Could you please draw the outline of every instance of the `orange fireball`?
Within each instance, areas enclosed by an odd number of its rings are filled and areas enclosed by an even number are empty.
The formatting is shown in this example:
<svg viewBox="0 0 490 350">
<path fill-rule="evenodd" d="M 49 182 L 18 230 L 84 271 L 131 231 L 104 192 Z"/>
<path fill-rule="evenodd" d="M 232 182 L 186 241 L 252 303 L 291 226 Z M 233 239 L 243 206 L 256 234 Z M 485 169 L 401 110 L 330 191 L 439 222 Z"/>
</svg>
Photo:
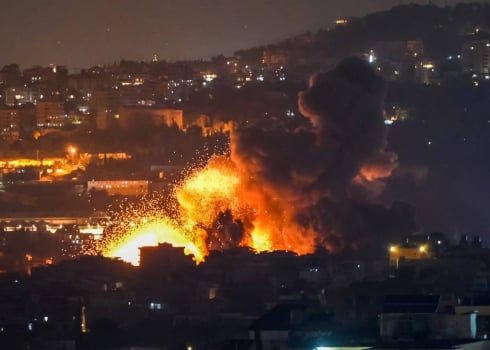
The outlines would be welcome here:
<svg viewBox="0 0 490 350">
<path fill-rule="evenodd" d="M 177 217 L 172 218 L 165 214 L 165 209 L 160 200 L 146 199 L 139 206 L 124 208 L 118 214 L 115 220 L 116 224 L 103 238 L 100 250 L 105 257 L 116 257 L 135 265 L 139 265 L 139 248 L 146 246 L 156 246 L 161 243 L 168 243 L 176 247 L 184 247 L 185 254 L 193 255 L 196 263 L 202 262 L 209 253 L 210 241 L 217 238 L 219 248 L 225 248 L 233 244 L 240 246 L 249 246 L 258 252 L 278 250 L 286 250 L 304 254 L 313 252 L 315 245 L 315 234 L 299 227 L 292 220 L 294 210 L 277 198 L 273 199 L 269 198 L 267 191 L 256 184 L 251 184 L 249 179 L 239 171 L 231 160 L 225 157 L 213 157 L 206 166 L 191 173 L 175 188 L 174 195 L 177 206 Z M 224 236 L 223 224 L 218 220 L 225 211 L 231 214 L 233 224 L 241 230 L 239 239 Z"/>
</svg>

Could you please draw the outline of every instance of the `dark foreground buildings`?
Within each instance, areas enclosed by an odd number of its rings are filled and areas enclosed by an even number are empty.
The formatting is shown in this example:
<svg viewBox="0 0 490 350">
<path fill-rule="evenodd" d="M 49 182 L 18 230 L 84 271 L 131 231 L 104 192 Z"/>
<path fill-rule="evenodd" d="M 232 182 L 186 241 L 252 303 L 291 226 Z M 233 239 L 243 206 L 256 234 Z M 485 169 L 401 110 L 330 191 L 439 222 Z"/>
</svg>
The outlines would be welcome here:
<svg viewBox="0 0 490 350">
<path fill-rule="evenodd" d="M 283 252 L 257 254 L 245 248 L 212 252 L 205 262 L 197 266 L 182 250 L 165 244 L 141 249 L 141 267 L 135 267 L 119 261 L 96 256 L 87 256 L 31 269 L 30 274 L 6 272 L 0 276 L 0 343 L 4 349 L 134 349 L 242 349 L 257 350 L 357 348 L 460 349 L 486 349 L 489 345 L 487 339 L 490 328 L 490 255 L 487 249 L 464 239 L 454 246 L 437 235 L 411 237 L 384 255 L 376 259 L 352 255 L 335 256 L 323 251 L 304 256 Z M 421 251 L 423 246 L 424 254 L 415 254 L 409 249 Z"/>
</svg>

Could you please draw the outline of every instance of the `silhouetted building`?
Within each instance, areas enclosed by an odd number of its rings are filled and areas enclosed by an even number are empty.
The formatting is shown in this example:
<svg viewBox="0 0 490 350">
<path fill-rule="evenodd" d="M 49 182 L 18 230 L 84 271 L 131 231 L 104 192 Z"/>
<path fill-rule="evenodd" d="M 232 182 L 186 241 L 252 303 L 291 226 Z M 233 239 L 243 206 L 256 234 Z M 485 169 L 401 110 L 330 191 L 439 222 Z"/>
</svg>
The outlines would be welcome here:
<svg viewBox="0 0 490 350">
<path fill-rule="evenodd" d="M 125 106 L 121 108 L 118 119 L 119 125 L 123 128 L 139 127 L 144 126 L 153 127 L 166 126 L 170 127 L 175 126 L 180 130 L 184 130 L 184 121 L 183 110 L 149 106 Z"/>
<path fill-rule="evenodd" d="M 145 180 L 93 180 L 87 182 L 87 191 L 89 192 L 93 190 L 100 191 L 105 191 L 111 196 L 115 195 L 134 196 L 142 196 L 148 194 L 149 181 Z"/>
<path fill-rule="evenodd" d="M 382 312 L 379 317 L 381 338 L 385 338 L 400 339 L 400 338 L 417 340 L 426 339 L 476 339 L 476 313 L 472 312 L 461 314 L 456 314 L 453 312 L 438 309 L 440 296 L 436 295 L 419 295 L 397 296 L 393 295 L 386 297 Z"/>
<path fill-rule="evenodd" d="M 179 271 L 186 270 L 194 267 L 195 265 L 191 255 L 186 255 L 183 247 L 175 247 L 167 243 L 163 243 L 155 247 L 140 247 L 140 265 L 143 270 L 157 270 L 159 274 L 164 275 Z"/>
<path fill-rule="evenodd" d="M 50 101 L 39 101 L 36 106 L 36 121 L 38 126 L 43 127 L 60 127 L 64 126 L 65 112 L 64 104 L 62 102 Z"/>
<path fill-rule="evenodd" d="M 21 105 L 29 103 L 36 104 L 39 99 L 39 94 L 32 89 L 28 87 L 13 87 L 5 89 L 5 104 L 10 107 Z"/>
<path fill-rule="evenodd" d="M 254 342 L 253 349 L 260 350 L 271 350 L 287 348 L 289 333 L 294 327 L 303 323 L 306 319 L 306 312 L 307 306 L 303 304 L 293 303 L 288 304 L 279 304 L 264 314 L 249 327 L 250 337 Z"/>
<path fill-rule="evenodd" d="M 466 38 L 462 48 L 462 59 L 463 71 L 475 74 L 479 78 L 490 79 L 490 34 L 481 31 Z"/>
<path fill-rule="evenodd" d="M 285 66 L 288 62 L 288 53 L 284 50 L 276 49 L 273 49 L 269 50 L 264 50 L 263 52 L 262 59 L 262 63 L 268 67 L 273 68 L 277 68 L 283 66 Z"/>
<path fill-rule="evenodd" d="M 406 43 L 406 54 L 409 56 L 422 58 L 424 53 L 424 44 L 422 40 L 408 40 Z"/>
<path fill-rule="evenodd" d="M 8 88 L 9 87 L 18 87 L 22 85 L 22 79 L 20 70 L 18 65 L 16 64 L 11 64 L 3 67 L 0 71 L 0 85 L 2 85 Z"/>
<path fill-rule="evenodd" d="M 6 134 L 14 138 L 20 134 L 24 133 L 31 134 L 33 130 L 37 127 L 36 122 L 36 109 L 34 105 L 30 104 L 24 104 L 24 105 L 12 108 L 0 108 L 0 126 L 2 134 Z"/>
</svg>

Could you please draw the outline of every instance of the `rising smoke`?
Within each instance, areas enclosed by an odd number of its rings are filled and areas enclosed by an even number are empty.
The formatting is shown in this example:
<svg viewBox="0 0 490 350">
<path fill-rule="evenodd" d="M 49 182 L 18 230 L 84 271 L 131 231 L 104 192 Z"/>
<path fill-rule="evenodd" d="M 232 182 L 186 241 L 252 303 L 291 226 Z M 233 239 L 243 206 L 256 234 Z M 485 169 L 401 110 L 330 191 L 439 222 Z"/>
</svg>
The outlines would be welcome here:
<svg viewBox="0 0 490 350">
<path fill-rule="evenodd" d="M 313 76 L 307 89 L 299 94 L 298 104 L 300 111 L 311 125 L 288 129 L 281 125 L 263 126 L 251 126 L 237 130 L 232 136 L 231 149 L 231 159 L 235 163 L 248 190 L 246 197 L 253 196 L 259 212 L 264 212 L 273 217 L 272 221 L 281 224 L 281 236 L 288 235 L 291 229 L 301 234 L 294 241 L 302 239 L 311 240 L 312 234 L 316 243 L 334 250 L 343 250 L 358 247 L 410 233 L 415 229 L 413 210 L 409 205 L 398 202 L 389 207 L 372 201 L 383 189 L 382 179 L 390 176 L 397 163 L 397 155 L 386 150 L 386 132 L 383 113 L 383 105 L 385 94 L 385 83 L 364 60 L 357 58 L 348 58 L 339 63 L 333 70 Z M 272 237 L 277 240 L 284 239 L 286 247 L 290 241 L 286 237 Z"/>
<path fill-rule="evenodd" d="M 152 206 L 151 201 L 120 215 L 119 224 L 102 241 L 100 250 L 107 256 L 116 256 L 137 264 L 140 246 L 164 243 L 185 247 L 187 253 L 193 254 L 197 262 L 203 261 L 211 249 L 226 249 L 238 246 L 247 246 L 259 251 L 287 250 L 302 254 L 312 253 L 320 246 L 336 252 L 359 250 L 375 252 L 386 247 L 380 244 L 413 232 L 415 228 L 413 207 L 400 202 L 387 206 L 376 200 L 384 187 L 383 180 L 390 176 L 397 165 L 397 155 L 386 150 L 386 133 L 383 114 L 385 85 L 366 62 L 357 58 L 348 58 L 331 71 L 315 75 L 311 80 L 308 88 L 299 94 L 298 105 L 304 117 L 291 124 L 275 120 L 239 128 L 231 134 L 230 157 L 215 156 L 202 168 L 191 172 L 175 189 L 176 213 L 169 218 L 159 205 Z"/>
</svg>

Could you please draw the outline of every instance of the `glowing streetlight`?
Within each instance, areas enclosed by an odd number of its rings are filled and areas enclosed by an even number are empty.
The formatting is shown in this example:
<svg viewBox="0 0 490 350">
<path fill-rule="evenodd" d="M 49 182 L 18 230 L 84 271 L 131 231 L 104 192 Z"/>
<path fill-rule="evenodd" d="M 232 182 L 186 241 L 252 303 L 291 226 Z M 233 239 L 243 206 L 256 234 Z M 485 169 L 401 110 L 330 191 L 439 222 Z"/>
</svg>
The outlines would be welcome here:
<svg viewBox="0 0 490 350">
<path fill-rule="evenodd" d="M 68 160 L 73 164 L 75 164 L 75 160 L 77 152 L 77 148 L 73 146 L 69 146 L 67 150 L 68 154 Z"/>
<path fill-rule="evenodd" d="M 74 146 L 69 146 L 68 150 L 69 154 L 71 154 L 72 157 L 76 154 L 77 150 Z"/>
</svg>

